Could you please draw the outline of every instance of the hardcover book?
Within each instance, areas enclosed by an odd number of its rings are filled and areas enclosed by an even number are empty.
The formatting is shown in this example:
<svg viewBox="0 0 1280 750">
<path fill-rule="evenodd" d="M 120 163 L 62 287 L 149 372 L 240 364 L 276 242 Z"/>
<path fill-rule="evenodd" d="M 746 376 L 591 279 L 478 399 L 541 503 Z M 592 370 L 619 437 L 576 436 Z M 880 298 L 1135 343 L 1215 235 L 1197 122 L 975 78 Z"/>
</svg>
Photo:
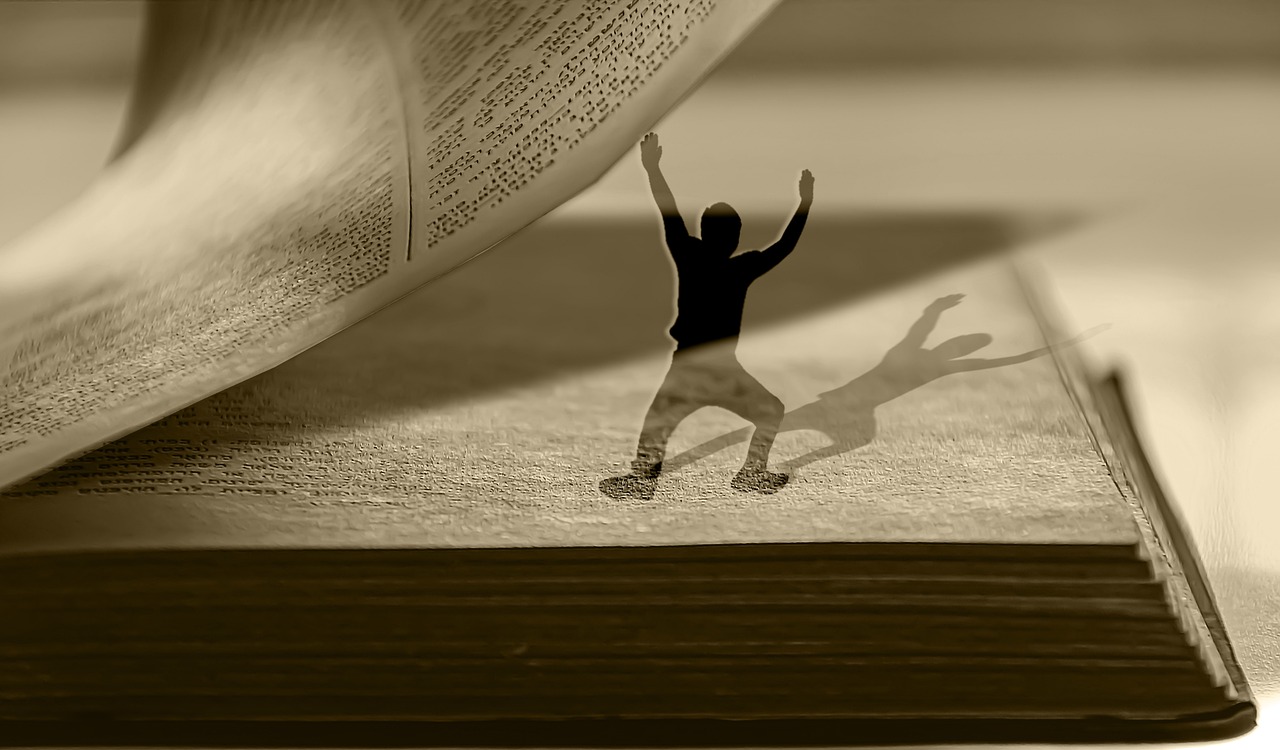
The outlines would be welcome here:
<svg viewBox="0 0 1280 750">
<path fill-rule="evenodd" d="M 0 721 L 20 741 L 250 742 L 269 735 L 375 744 L 406 731 L 416 744 L 711 742 L 746 744 L 924 739 L 1140 739 L 1221 736 L 1248 729 L 1255 710 L 1192 546 L 1144 460 L 1115 381 L 1095 377 L 1074 346 L 1085 333 L 1057 330 L 1035 278 L 1012 253 L 1028 224 L 998 214 L 871 215 L 823 202 L 823 165 L 797 165 L 789 206 L 741 216 L 727 203 L 681 214 L 652 124 L 769 11 L 772 2 L 297 2 L 157 4 L 136 97 L 117 156 L 82 199 L 0 255 Z M 583 188 L 621 156 L 642 161 L 656 208 L 647 220 L 545 218 L 477 257 Z"/>
</svg>

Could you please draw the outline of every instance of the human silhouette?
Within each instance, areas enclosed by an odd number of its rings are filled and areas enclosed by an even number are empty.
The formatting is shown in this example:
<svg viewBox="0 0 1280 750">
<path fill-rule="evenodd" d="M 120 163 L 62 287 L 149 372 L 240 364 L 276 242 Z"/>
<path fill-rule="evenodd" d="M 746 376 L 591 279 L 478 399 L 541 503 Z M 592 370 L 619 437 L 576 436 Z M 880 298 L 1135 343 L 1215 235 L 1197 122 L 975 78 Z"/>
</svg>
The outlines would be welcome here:
<svg viewBox="0 0 1280 750">
<path fill-rule="evenodd" d="M 669 332 L 676 345 L 669 369 L 644 418 L 631 473 L 605 479 L 600 484 L 601 492 L 618 499 L 651 499 L 662 468 L 668 440 L 679 423 L 701 407 L 718 406 L 742 416 L 754 425 L 746 460 L 729 484 L 738 491 L 776 492 L 786 484 L 789 476 L 767 470 L 768 456 L 784 411 L 783 403 L 743 368 L 735 353 L 749 284 L 776 266 L 795 248 L 805 225 L 813 194 L 814 176 L 804 169 L 799 182 L 800 205 L 779 239 L 768 248 L 736 254 L 742 224 L 736 212 L 726 203 L 713 204 L 702 213 L 700 237 L 690 235 L 659 165 L 662 151 L 656 134 L 650 133 L 641 141 L 641 156 L 655 200 L 662 216 L 666 246 L 677 268 L 678 285 L 676 319 Z"/>
<path fill-rule="evenodd" d="M 936 299 L 929 304 L 901 341 L 893 346 L 876 366 L 840 387 L 821 393 L 818 399 L 785 413 L 779 431 L 813 430 L 823 433 L 831 443 L 787 462 L 786 469 L 791 472 L 811 463 L 858 449 L 870 443 L 877 433 L 876 408 L 930 382 L 950 374 L 1001 367 L 1028 361 L 1089 336 L 1090 332 L 1069 341 L 1010 356 L 988 359 L 964 357 L 992 343 L 992 337 L 985 333 L 966 334 L 949 339 L 932 348 L 926 348 L 925 343 L 944 311 L 960 304 L 965 295 L 953 294 Z M 669 468 L 677 469 L 745 440 L 744 431 L 735 431 L 706 442 L 674 458 Z"/>
</svg>

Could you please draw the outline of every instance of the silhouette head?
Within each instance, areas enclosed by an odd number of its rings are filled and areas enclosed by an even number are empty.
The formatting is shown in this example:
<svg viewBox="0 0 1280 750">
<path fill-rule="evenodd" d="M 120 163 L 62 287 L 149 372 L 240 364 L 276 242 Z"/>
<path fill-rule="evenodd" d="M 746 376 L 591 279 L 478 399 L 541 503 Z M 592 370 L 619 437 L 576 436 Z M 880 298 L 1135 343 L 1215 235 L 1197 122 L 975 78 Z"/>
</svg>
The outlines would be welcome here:
<svg viewBox="0 0 1280 750">
<path fill-rule="evenodd" d="M 740 217 L 733 208 L 726 203 L 720 202 L 705 209 L 701 218 L 701 238 L 705 247 L 709 250 L 728 257 L 737 249 L 741 227 Z"/>
<path fill-rule="evenodd" d="M 985 333 L 973 333 L 955 337 L 947 340 L 934 347 L 933 351 L 948 360 L 968 355 L 990 344 L 994 338 L 990 335 Z"/>
</svg>

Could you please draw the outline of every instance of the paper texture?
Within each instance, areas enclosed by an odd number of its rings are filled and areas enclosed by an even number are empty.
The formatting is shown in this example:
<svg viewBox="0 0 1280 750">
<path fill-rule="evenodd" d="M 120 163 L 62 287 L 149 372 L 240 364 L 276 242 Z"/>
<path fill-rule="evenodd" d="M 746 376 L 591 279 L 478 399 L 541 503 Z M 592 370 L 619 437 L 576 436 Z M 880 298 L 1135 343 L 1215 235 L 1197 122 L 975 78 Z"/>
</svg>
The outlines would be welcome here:
<svg viewBox="0 0 1280 750">
<path fill-rule="evenodd" d="M 156 8 L 157 29 L 192 46 L 152 49 L 122 152 L 81 199 L 33 233 L 0 251 L 0 487 L 274 366 L 491 246 L 593 181 L 769 10 L 772 1 L 667 0 L 656 3 L 574 0 L 472 3 L 455 0 L 374 3 L 294 0 L 280 3 L 219 2 Z"/>
</svg>

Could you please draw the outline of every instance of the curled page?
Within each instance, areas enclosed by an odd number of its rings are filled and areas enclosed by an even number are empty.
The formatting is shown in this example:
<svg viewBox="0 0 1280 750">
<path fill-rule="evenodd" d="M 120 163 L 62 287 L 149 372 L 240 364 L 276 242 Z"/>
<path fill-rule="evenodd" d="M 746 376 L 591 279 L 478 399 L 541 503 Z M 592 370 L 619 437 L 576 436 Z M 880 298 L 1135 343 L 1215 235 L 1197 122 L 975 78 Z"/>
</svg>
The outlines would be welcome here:
<svg viewBox="0 0 1280 750">
<path fill-rule="evenodd" d="M 216 2 L 153 5 L 139 85 L 116 157 L 82 198 L 0 253 L 0 486 L 5 486 L 281 363 L 493 245 L 593 182 L 770 10 L 777 0 L 490 0 L 408 0 L 376 2 L 293 0 L 278 3 Z"/>
</svg>

